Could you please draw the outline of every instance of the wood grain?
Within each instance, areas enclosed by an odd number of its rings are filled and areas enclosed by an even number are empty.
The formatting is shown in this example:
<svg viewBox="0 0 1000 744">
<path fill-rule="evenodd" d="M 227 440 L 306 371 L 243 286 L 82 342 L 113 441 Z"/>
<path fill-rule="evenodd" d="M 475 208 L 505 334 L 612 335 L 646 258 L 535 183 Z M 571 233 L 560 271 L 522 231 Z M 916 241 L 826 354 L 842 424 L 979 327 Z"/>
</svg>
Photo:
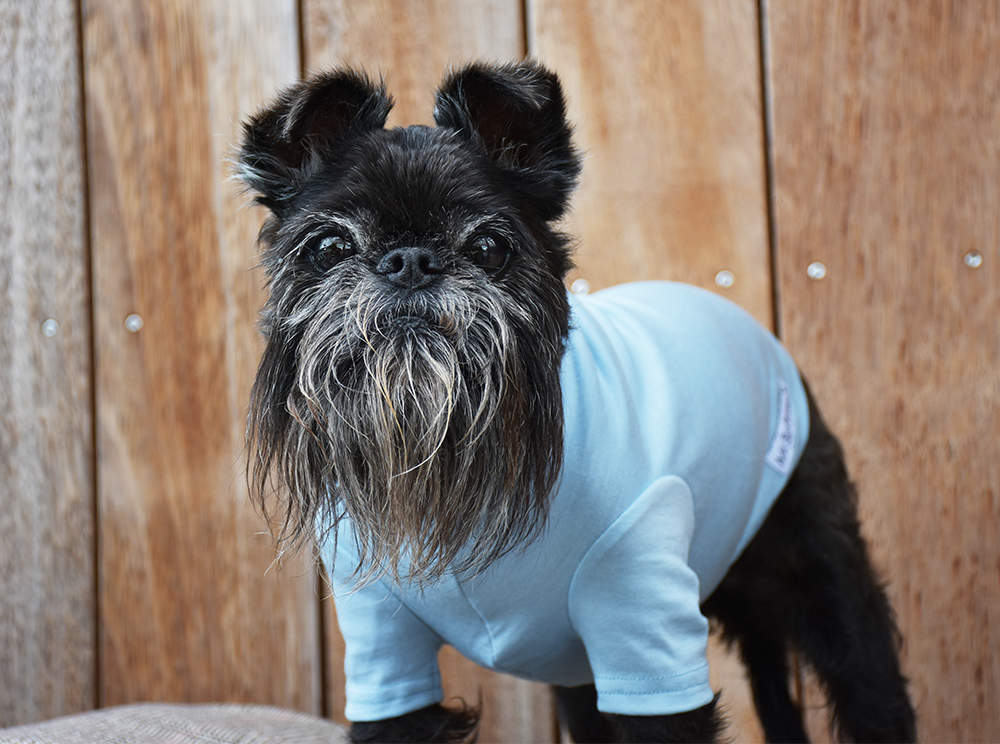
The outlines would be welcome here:
<svg viewBox="0 0 1000 744">
<path fill-rule="evenodd" d="M 303 32 L 306 70 L 316 70 L 342 64 L 360 66 L 383 77 L 396 102 L 388 126 L 432 123 L 433 93 L 448 69 L 473 59 L 517 60 L 525 55 L 522 3 L 505 0 L 472 3 L 450 0 L 414 3 L 401 0 L 375 0 L 361 4 L 344 0 L 305 0 Z M 553 710 L 547 689 L 484 670 L 450 650 L 440 657 L 446 697 L 459 697 L 474 705 L 481 697 L 485 706 L 479 737 L 482 742 L 551 741 L 555 727 Z M 343 721 L 343 649 L 331 601 L 325 604 L 328 658 L 327 708 L 331 715 Z"/>
<path fill-rule="evenodd" d="M 326 716 L 346 726 L 351 725 L 345 714 L 346 698 L 346 677 L 344 669 L 345 643 L 339 628 L 329 577 L 324 567 L 321 567 L 323 595 L 322 607 L 324 640 L 324 703 Z"/>
<path fill-rule="evenodd" d="M 96 697 L 92 397 L 88 255 L 85 228 L 84 171 L 76 6 L 68 0 L 43 0 L 34 3 L 0 0 L 0 340 L 0 617 L 0 728 L 92 708 Z"/>
<path fill-rule="evenodd" d="M 529 46 L 531 53 L 552 66 L 563 79 L 579 145 L 585 154 L 583 176 L 567 229 L 580 238 L 573 278 L 582 277 L 595 289 L 628 281 L 666 278 L 701 285 L 739 303 L 767 326 L 772 325 L 772 293 L 768 228 L 757 4 L 753 2 L 604 3 L 596 0 L 537 0 L 529 5 Z M 762 733 L 753 709 L 744 671 L 737 658 L 713 638 L 710 654 L 711 683 L 721 691 L 730 734 L 740 741 L 761 741 Z M 725 269 L 733 274 L 733 285 L 724 289 L 716 285 L 716 275 Z"/>
<path fill-rule="evenodd" d="M 834 429 L 842 434 L 860 491 L 863 520 L 876 559 L 884 571 L 906 641 L 904 658 L 920 720 L 922 741 L 1000 741 L 1000 519 L 1000 460 L 997 456 L 1000 409 L 1000 255 L 1000 127 L 1000 9 L 996 3 L 939 2 L 900 4 L 837 1 L 816 5 L 787 0 L 770 0 L 767 13 L 774 148 L 775 208 L 782 323 L 786 342 L 803 364 Z M 818 260 L 827 266 L 825 279 L 809 280 L 806 267 Z M 965 257 L 975 250 L 983 257 L 979 267 L 966 266 Z"/>
<path fill-rule="evenodd" d="M 749 0 L 608 3 L 597 0 L 538 0 L 530 4 L 529 33 L 530 52 L 552 66 L 563 78 L 579 145 L 585 153 L 584 172 L 568 227 L 582 239 L 577 254 L 580 275 L 596 288 L 638 279 L 674 279 L 716 290 L 742 305 L 767 326 L 771 324 L 772 308 L 763 143 L 757 4 Z M 722 291 L 714 279 L 723 269 L 733 274 L 732 286 Z"/>
<path fill-rule="evenodd" d="M 388 125 L 432 124 L 433 94 L 447 69 L 470 60 L 484 58 L 503 61 L 522 58 L 525 54 L 522 3 L 515 0 L 479 0 L 473 3 L 456 0 L 427 0 L 420 2 L 401 0 L 369 0 L 363 3 L 344 0 L 304 0 L 304 26 L 305 66 L 307 70 L 317 70 L 342 64 L 362 67 L 375 74 L 382 74 L 396 102 Z"/>
<path fill-rule="evenodd" d="M 242 460 L 244 419 L 252 376 L 260 350 L 254 321 L 262 299 L 253 243 L 262 215 L 239 209 L 244 200 L 228 178 L 226 161 L 240 118 L 298 75 L 296 3 L 181 0 L 123 5 L 112 0 L 93 0 L 85 5 L 84 32 L 94 272 L 98 433 L 102 705 L 141 701 L 242 701 L 277 704 L 317 713 L 320 707 L 319 627 L 314 573 L 309 562 L 294 560 L 275 576 L 272 540 L 246 500 Z M 135 313 L 143 327 L 127 329 L 126 318 Z"/>
</svg>

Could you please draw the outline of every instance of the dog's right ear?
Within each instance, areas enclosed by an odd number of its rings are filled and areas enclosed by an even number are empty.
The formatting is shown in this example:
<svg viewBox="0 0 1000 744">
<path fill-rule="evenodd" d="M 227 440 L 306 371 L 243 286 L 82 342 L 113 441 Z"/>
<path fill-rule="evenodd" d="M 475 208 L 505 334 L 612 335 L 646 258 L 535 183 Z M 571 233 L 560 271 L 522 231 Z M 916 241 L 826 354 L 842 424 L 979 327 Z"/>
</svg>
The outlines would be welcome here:
<svg viewBox="0 0 1000 744">
<path fill-rule="evenodd" d="M 383 127 L 393 103 L 382 82 L 376 83 L 360 72 L 342 69 L 321 74 L 291 86 L 280 93 L 272 105 L 260 111 L 244 124 L 244 138 L 239 151 L 236 177 L 258 193 L 257 201 L 279 216 L 322 162 L 333 159 L 341 146 L 356 135 Z"/>
</svg>

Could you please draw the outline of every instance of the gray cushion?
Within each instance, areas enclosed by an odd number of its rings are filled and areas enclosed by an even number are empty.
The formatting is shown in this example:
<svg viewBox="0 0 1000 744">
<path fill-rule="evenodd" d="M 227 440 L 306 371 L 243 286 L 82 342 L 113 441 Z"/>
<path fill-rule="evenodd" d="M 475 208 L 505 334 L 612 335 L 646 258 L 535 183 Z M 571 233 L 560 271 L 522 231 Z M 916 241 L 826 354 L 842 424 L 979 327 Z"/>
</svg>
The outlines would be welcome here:
<svg viewBox="0 0 1000 744">
<path fill-rule="evenodd" d="M 0 730 L 0 742 L 7 744 L 92 744 L 96 743 L 131 744 L 179 744 L 191 742 L 210 742 L 214 744 L 336 744 L 346 741 L 346 730 L 336 723 L 298 712 L 271 707 L 228 704 L 204 705 L 139 704 L 109 708 L 51 720 L 45 722 Z"/>
</svg>

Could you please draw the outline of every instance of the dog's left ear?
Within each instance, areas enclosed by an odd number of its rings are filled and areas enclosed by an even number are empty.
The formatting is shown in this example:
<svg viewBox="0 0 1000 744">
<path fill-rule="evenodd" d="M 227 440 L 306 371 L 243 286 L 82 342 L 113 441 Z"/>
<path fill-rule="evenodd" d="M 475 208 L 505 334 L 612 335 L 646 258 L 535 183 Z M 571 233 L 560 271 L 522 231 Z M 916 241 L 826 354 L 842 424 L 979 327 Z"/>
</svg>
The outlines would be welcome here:
<svg viewBox="0 0 1000 744">
<path fill-rule="evenodd" d="M 481 62 L 473 63 L 448 76 L 437 92 L 434 119 L 439 126 L 453 129 L 482 146 L 490 160 L 503 168 L 516 172 L 517 178 L 510 181 L 511 186 L 524 192 L 525 200 L 543 221 L 558 219 L 564 212 L 580 171 L 580 160 L 571 140 L 571 129 L 566 118 L 564 98 L 559 80 L 555 74 L 533 61 L 496 66 Z"/>
</svg>

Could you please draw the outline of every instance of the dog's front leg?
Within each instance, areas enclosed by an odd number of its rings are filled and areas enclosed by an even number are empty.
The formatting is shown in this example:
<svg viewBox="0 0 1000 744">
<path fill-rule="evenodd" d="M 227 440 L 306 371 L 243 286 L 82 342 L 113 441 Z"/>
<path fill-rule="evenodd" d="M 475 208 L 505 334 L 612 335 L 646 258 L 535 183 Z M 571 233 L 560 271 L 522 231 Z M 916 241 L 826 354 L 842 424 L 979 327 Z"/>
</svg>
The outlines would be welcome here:
<svg viewBox="0 0 1000 744">
<path fill-rule="evenodd" d="M 658 716 L 635 716 L 607 714 L 615 733 L 617 742 L 647 743 L 660 742 L 694 743 L 699 742 L 716 742 L 725 722 L 717 709 L 718 695 L 711 703 L 689 712 Z"/>
<path fill-rule="evenodd" d="M 467 707 L 455 710 L 436 704 L 397 717 L 373 722 L 356 722 L 352 724 L 349 734 L 350 741 L 359 744 L 364 742 L 393 743 L 430 742 L 457 743 L 473 741 L 478 722 L 478 711 Z"/>
</svg>

